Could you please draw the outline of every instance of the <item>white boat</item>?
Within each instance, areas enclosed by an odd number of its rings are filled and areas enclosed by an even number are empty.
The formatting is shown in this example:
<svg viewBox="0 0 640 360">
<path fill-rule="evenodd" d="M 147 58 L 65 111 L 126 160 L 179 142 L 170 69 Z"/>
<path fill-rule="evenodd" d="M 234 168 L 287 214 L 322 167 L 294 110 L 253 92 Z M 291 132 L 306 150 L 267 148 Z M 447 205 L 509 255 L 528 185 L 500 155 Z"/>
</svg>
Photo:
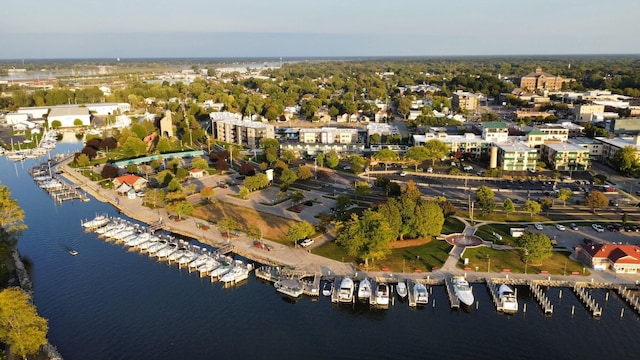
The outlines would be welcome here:
<svg viewBox="0 0 640 360">
<path fill-rule="evenodd" d="M 79 255 L 78 254 L 78 252 L 76 250 L 72 249 L 68 251 L 70 252 L 69 253 L 73 256 Z"/>
<path fill-rule="evenodd" d="M 221 282 L 226 284 L 233 283 L 237 283 L 248 278 L 249 273 L 252 268 L 252 264 L 245 264 L 240 261 L 236 261 L 232 269 L 220 278 Z"/>
<path fill-rule="evenodd" d="M 389 292 L 389 288 L 388 284 L 384 283 L 378 283 L 376 288 L 375 297 L 376 303 L 378 306 L 385 307 L 389 305 L 389 300 L 390 296 Z"/>
<path fill-rule="evenodd" d="M 213 258 L 210 257 L 210 258 L 206 260 L 204 264 L 200 265 L 197 269 L 201 277 L 206 276 L 212 271 L 221 265 L 220 263 Z"/>
<path fill-rule="evenodd" d="M 398 296 L 402 299 L 406 298 L 408 294 L 408 292 L 406 284 L 404 281 L 399 281 L 396 287 L 396 292 Z"/>
<path fill-rule="evenodd" d="M 224 262 L 219 266 L 215 269 L 211 271 L 209 275 L 210 275 L 211 279 L 216 279 L 221 277 L 227 274 L 234 266 L 232 262 Z"/>
<path fill-rule="evenodd" d="M 183 255 L 182 257 L 178 258 L 176 262 L 177 262 L 180 267 L 187 265 L 192 261 L 198 257 L 199 255 L 190 250 L 186 250 Z"/>
<path fill-rule="evenodd" d="M 463 276 L 454 276 L 452 280 L 455 293 L 459 300 L 464 304 L 468 306 L 472 305 L 474 301 L 474 296 L 472 290 L 472 288 L 467 281 Z"/>
<path fill-rule="evenodd" d="M 110 221 L 109 217 L 105 215 L 98 215 L 93 219 L 82 223 L 82 226 L 87 229 L 92 229 L 104 226 Z"/>
<path fill-rule="evenodd" d="M 204 264 L 210 257 L 209 254 L 204 253 L 202 254 L 201 254 L 192 261 L 189 264 L 189 268 L 195 270 L 200 266 Z"/>
<path fill-rule="evenodd" d="M 371 296 L 372 292 L 371 284 L 368 278 L 365 277 L 362 281 L 359 282 L 357 295 L 358 299 L 358 300 L 365 301 L 369 301 Z"/>
<path fill-rule="evenodd" d="M 140 251 L 145 251 L 158 242 L 159 240 L 157 237 L 153 236 L 146 241 L 138 245 L 138 249 L 142 250 Z"/>
<path fill-rule="evenodd" d="M 506 284 L 501 284 L 498 291 L 500 305 L 502 312 L 507 313 L 516 313 L 518 310 L 518 304 L 516 295 L 512 289 Z"/>
<path fill-rule="evenodd" d="M 183 246 L 184 247 L 180 247 L 174 252 L 167 257 L 167 260 L 171 262 L 172 261 L 176 261 L 186 254 L 187 248 Z"/>
<path fill-rule="evenodd" d="M 326 281 L 323 286 L 322 290 L 322 294 L 325 296 L 330 296 L 332 291 L 333 285 L 333 283 L 329 281 Z"/>
<path fill-rule="evenodd" d="M 416 282 L 413 287 L 413 289 L 415 301 L 417 305 L 427 305 L 428 303 L 428 294 L 426 286 L 422 283 Z"/>
<path fill-rule="evenodd" d="M 171 242 L 165 247 L 159 250 L 156 254 L 156 256 L 160 259 L 164 259 L 166 258 L 177 250 L 178 246 L 176 243 Z"/>
<path fill-rule="evenodd" d="M 303 293 L 303 286 L 299 281 L 291 279 L 283 279 L 275 282 L 274 286 L 278 292 L 291 297 L 296 298 L 300 297 Z"/>
<path fill-rule="evenodd" d="M 168 246 L 168 244 L 166 240 L 160 240 L 148 248 L 147 251 L 150 257 L 151 256 L 155 256 L 156 253 L 167 246 Z"/>
<path fill-rule="evenodd" d="M 130 247 L 138 246 L 141 243 L 149 240 L 151 235 L 148 233 L 143 233 L 136 236 L 132 239 L 126 242 L 126 245 Z"/>
<path fill-rule="evenodd" d="M 353 301 L 354 291 L 354 283 L 352 279 L 348 277 L 344 277 L 346 278 L 343 278 L 340 284 L 339 290 L 338 297 L 339 302 L 343 302 L 347 303 Z"/>
</svg>

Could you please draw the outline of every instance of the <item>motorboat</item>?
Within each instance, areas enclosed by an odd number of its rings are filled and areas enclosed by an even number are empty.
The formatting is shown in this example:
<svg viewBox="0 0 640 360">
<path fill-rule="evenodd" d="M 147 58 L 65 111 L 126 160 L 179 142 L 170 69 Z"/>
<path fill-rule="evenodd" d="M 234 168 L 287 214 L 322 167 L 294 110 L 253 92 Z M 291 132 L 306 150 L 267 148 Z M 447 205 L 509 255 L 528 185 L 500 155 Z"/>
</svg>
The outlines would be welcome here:
<svg viewBox="0 0 640 360">
<path fill-rule="evenodd" d="M 452 280 L 455 293 L 459 300 L 464 304 L 468 306 L 472 305 L 474 301 L 474 296 L 472 290 L 472 288 L 467 281 L 463 276 L 454 276 Z"/>
<path fill-rule="evenodd" d="M 192 261 L 189 264 L 189 268 L 194 270 L 205 263 L 210 257 L 208 253 L 202 253 Z"/>
<path fill-rule="evenodd" d="M 206 260 L 204 264 L 200 265 L 197 269 L 201 277 L 207 275 L 213 270 L 221 265 L 218 261 L 213 258 L 210 257 L 210 258 Z"/>
<path fill-rule="evenodd" d="M 211 279 L 214 279 L 219 278 L 227 274 L 234 266 L 232 262 L 222 262 L 221 265 L 211 271 L 210 274 Z"/>
<path fill-rule="evenodd" d="M 348 277 L 346 277 L 341 280 L 338 296 L 338 301 L 345 303 L 352 302 L 354 295 L 354 283 L 352 279 Z"/>
<path fill-rule="evenodd" d="M 93 229 L 101 227 L 106 225 L 110 220 L 108 216 L 104 215 L 99 215 L 95 217 L 94 218 L 94 219 L 82 223 L 82 226 L 86 229 Z"/>
<path fill-rule="evenodd" d="M 299 298 L 303 293 L 303 288 L 302 284 L 298 281 L 293 279 L 282 279 L 275 282 L 274 286 L 278 292 L 293 298 Z"/>
<path fill-rule="evenodd" d="M 78 252 L 76 250 L 72 249 L 69 250 L 70 255 L 74 256 L 78 255 Z"/>
<path fill-rule="evenodd" d="M 172 261 L 176 261 L 186 254 L 187 248 L 183 246 L 181 247 L 180 247 L 174 252 L 168 256 L 167 255 L 167 260 L 171 262 Z"/>
<path fill-rule="evenodd" d="M 375 294 L 376 303 L 378 306 L 385 307 L 389 305 L 389 300 L 390 296 L 389 291 L 389 285 L 385 283 L 378 283 L 377 286 Z"/>
<path fill-rule="evenodd" d="M 323 296 L 330 296 L 332 291 L 333 285 L 334 284 L 330 281 L 326 281 L 323 286 L 322 291 Z"/>
<path fill-rule="evenodd" d="M 427 305 L 428 303 L 428 294 L 427 289 L 425 285 L 419 282 L 416 282 L 413 287 L 413 291 L 416 304 L 419 305 Z"/>
<path fill-rule="evenodd" d="M 364 279 L 359 282 L 357 296 L 359 301 L 369 301 L 372 293 L 371 283 L 368 278 L 365 277 Z"/>
<path fill-rule="evenodd" d="M 178 258 L 176 262 L 178 263 L 179 267 L 186 265 L 188 266 L 189 263 L 196 259 L 199 255 L 190 250 L 186 250 L 183 255 L 182 257 Z"/>
<path fill-rule="evenodd" d="M 148 254 L 151 256 L 153 256 L 163 248 L 167 246 L 167 241 L 165 240 L 162 240 L 158 241 L 147 249 Z"/>
<path fill-rule="evenodd" d="M 248 278 L 249 273 L 252 269 L 252 264 L 246 264 L 240 261 L 236 261 L 232 269 L 220 278 L 220 281 L 225 284 L 233 283 L 237 283 Z"/>
<path fill-rule="evenodd" d="M 178 247 L 177 243 L 171 242 L 165 247 L 159 250 L 156 254 L 156 256 L 160 259 L 164 259 L 176 251 Z"/>
<path fill-rule="evenodd" d="M 396 292 L 398 296 L 402 299 L 406 298 L 408 294 L 407 286 L 405 282 L 400 280 L 396 286 Z"/>
<path fill-rule="evenodd" d="M 505 284 L 501 284 L 498 290 L 498 294 L 500 305 L 502 312 L 507 313 L 516 313 L 518 310 L 518 306 L 517 297 L 515 293 L 509 286 Z"/>
</svg>

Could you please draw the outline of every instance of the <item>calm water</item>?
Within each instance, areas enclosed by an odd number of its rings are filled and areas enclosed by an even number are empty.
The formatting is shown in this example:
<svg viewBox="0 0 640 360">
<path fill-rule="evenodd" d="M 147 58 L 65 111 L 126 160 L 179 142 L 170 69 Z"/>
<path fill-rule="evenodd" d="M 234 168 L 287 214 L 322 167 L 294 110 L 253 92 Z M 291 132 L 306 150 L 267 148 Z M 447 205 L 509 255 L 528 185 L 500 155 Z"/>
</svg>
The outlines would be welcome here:
<svg viewBox="0 0 640 360">
<path fill-rule="evenodd" d="M 593 292 L 605 307 L 602 319 L 594 320 L 567 288 L 560 300 L 558 288 L 549 289 L 549 294 L 556 308 L 553 316 L 545 317 L 524 288 L 519 289 L 520 305 L 526 304 L 527 312 L 509 316 L 496 313 L 484 284 L 472 285 L 480 307 L 471 311 L 450 311 L 443 287 L 434 287 L 432 296 L 437 306 L 414 310 L 399 301 L 388 310 L 373 311 L 363 307 L 335 306 L 325 296 L 318 299 L 303 298 L 294 303 L 279 297 L 273 287 L 252 277 L 244 285 L 225 289 L 182 270 L 105 241 L 81 230 L 80 221 L 102 213 L 117 215 L 115 209 L 97 201 L 56 204 L 34 184 L 27 172 L 36 162 L 12 163 L 1 157 L 0 162 L 0 181 L 11 188 L 13 196 L 25 210 L 28 227 L 19 243 L 20 252 L 33 263 L 32 275 L 35 288 L 35 302 L 43 316 L 49 320 L 49 337 L 66 359 L 289 359 L 538 359 L 542 356 L 555 359 L 636 359 L 639 351 L 640 320 L 613 293 L 605 304 L 605 291 Z M 80 144 L 61 144 L 56 151 L 65 152 L 76 150 Z M 79 256 L 69 256 L 68 247 L 78 250 Z M 625 307 L 625 316 L 620 320 L 620 309 Z"/>
</svg>

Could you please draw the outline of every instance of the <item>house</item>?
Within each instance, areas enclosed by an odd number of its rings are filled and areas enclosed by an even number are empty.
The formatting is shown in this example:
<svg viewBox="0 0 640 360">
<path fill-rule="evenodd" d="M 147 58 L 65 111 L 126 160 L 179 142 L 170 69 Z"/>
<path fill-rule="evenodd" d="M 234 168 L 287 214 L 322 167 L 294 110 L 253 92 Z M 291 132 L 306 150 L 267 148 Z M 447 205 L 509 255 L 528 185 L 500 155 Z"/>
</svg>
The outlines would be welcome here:
<svg viewBox="0 0 640 360">
<path fill-rule="evenodd" d="M 190 170 L 189 171 L 189 176 L 193 178 L 202 178 L 204 175 L 204 170 L 195 168 Z"/>
<path fill-rule="evenodd" d="M 148 181 L 141 177 L 131 174 L 125 174 L 114 179 L 113 184 L 114 188 L 119 190 L 123 184 L 126 185 L 136 191 L 140 191 L 144 190 L 147 186 Z M 128 192 L 129 189 L 124 190 L 125 187 L 123 187 L 124 192 Z"/>
<path fill-rule="evenodd" d="M 640 268 L 640 247 L 636 245 L 604 244 L 587 244 L 585 243 L 576 248 L 576 257 L 586 265 L 591 267 L 595 270 L 604 270 L 611 269 L 616 273 L 637 273 Z"/>
</svg>

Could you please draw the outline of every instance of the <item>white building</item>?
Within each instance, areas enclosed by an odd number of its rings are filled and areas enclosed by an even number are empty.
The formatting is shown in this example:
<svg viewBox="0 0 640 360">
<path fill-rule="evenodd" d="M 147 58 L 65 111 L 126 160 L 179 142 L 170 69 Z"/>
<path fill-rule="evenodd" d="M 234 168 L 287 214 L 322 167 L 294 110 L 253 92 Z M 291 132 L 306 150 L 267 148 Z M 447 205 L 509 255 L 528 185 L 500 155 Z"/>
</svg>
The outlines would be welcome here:
<svg viewBox="0 0 640 360">
<path fill-rule="evenodd" d="M 87 107 L 82 107 L 76 106 L 74 107 L 53 107 L 50 112 L 48 116 L 48 121 L 50 127 L 57 121 L 61 123 L 60 127 L 88 126 L 90 125 L 91 115 Z M 81 125 L 75 125 L 76 120 L 80 120 Z"/>
</svg>

